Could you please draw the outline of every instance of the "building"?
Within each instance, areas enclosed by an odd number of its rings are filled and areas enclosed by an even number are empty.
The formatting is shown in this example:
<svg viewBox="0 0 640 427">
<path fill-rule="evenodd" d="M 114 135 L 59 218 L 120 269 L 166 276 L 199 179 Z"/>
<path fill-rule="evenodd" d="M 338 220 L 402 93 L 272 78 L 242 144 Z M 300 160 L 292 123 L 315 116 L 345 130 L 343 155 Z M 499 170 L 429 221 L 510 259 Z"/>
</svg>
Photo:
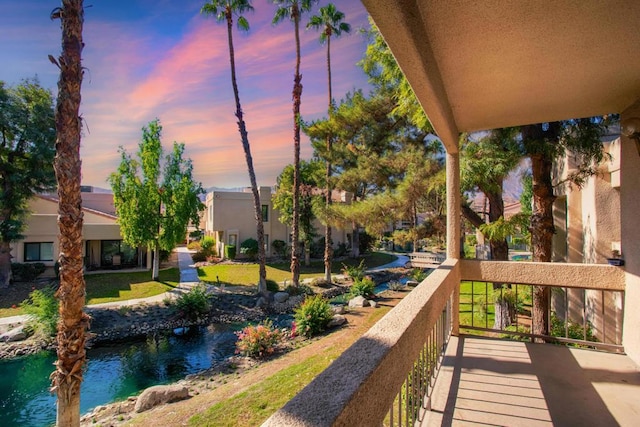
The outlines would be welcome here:
<svg viewBox="0 0 640 427">
<path fill-rule="evenodd" d="M 633 1 L 533 1 L 529 2 L 477 1 L 442 2 L 426 0 L 362 0 L 366 8 L 385 39 L 445 147 L 447 186 L 447 260 L 313 381 L 267 421 L 266 426 L 305 425 L 382 425 L 387 415 L 405 425 L 449 425 L 458 422 L 505 425 L 636 425 L 639 396 L 640 320 L 640 232 L 636 219 L 640 210 L 640 77 L 640 3 Z M 624 268 L 600 264 L 479 261 L 460 259 L 460 183 L 459 134 L 467 132 L 601 115 L 619 112 L 623 131 L 620 140 L 620 164 L 614 176 L 619 181 L 620 249 L 626 259 Z M 472 349 L 465 344 L 474 340 L 459 334 L 460 285 L 462 280 L 526 284 L 539 287 L 563 287 L 622 293 L 624 309 L 621 345 L 627 355 L 612 355 L 602 364 L 581 365 L 569 349 L 560 350 L 568 369 L 556 369 L 556 346 L 517 343 L 524 350 L 519 360 L 506 358 L 489 339 Z M 544 417 L 527 418 L 531 406 L 517 388 L 507 394 L 522 403 L 505 402 L 506 394 L 494 398 L 480 388 L 474 398 L 463 399 L 462 377 L 475 370 L 486 372 L 485 389 L 496 383 L 512 381 L 516 375 L 523 375 L 531 386 L 539 386 L 535 401 Z M 444 393 L 433 392 L 434 375 L 445 388 Z M 459 399 L 465 400 L 466 408 L 458 406 Z M 438 364 L 444 367 L 435 375 Z M 552 370 L 552 378 L 544 375 Z"/>
<path fill-rule="evenodd" d="M 243 191 L 212 191 L 206 195 L 205 206 L 204 234 L 215 237 L 218 253 L 224 255 L 224 246 L 229 245 L 239 246 L 243 241 L 249 238 L 257 239 L 254 202 L 250 188 Z M 271 244 L 277 239 L 291 244 L 291 229 L 279 220 L 280 212 L 273 207 L 271 187 L 261 186 L 259 190 L 262 218 L 264 226 L 266 256 L 276 256 Z M 347 230 L 334 230 L 332 235 L 334 245 L 345 244 L 349 245 L 351 238 L 351 233 Z M 335 192 L 334 201 L 346 203 L 350 202 L 347 193 Z M 322 235 L 323 226 L 316 220 L 315 225 L 317 232 Z"/>
<path fill-rule="evenodd" d="M 90 188 L 83 187 L 82 197 L 83 215 L 83 253 L 85 261 L 85 269 L 103 269 L 127 267 L 137 267 L 150 268 L 150 255 L 145 248 L 132 248 L 123 242 L 114 207 L 113 194 L 92 192 Z M 29 262 L 41 262 L 49 267 L 53 267 L 59 255 L 58 235 L 59 231 L 57 223 L 58 209 L 58 198 L 53 195 L 37 195 L 29 201 L 29 209 L 31 213 L 28 217 L 23 239 L 12 243 L 12 261 L 20 263 Z"/>
</svg>

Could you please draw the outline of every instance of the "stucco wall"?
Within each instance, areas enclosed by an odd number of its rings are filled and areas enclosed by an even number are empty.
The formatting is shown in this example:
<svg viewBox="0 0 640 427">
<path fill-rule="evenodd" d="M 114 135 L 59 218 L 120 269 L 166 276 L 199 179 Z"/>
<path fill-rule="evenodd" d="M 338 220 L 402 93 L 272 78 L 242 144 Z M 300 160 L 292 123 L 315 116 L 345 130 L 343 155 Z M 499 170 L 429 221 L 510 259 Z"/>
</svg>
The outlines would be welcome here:
<svg viewBox="0 0 640 427">
<path fill-rule="evenodd" d="M 623 335 L 623 342 L 627 353 L 636 363 L 640 364 L 640 311 L 638 307 L 640 300 L 640 227 L 638 223 L 640 212 L 640 155 L 633 140 L 627 137 L 623 136 L 621 140 L 620 173 L 621 184 L 620 191 L 621 239 L 621 248 L 625 258 L 626 281 L 624 330 Z M 621 122 L 630 117 L 640 118 L 640 100 L 631 107 L 621 114 Z"/>
</svg>

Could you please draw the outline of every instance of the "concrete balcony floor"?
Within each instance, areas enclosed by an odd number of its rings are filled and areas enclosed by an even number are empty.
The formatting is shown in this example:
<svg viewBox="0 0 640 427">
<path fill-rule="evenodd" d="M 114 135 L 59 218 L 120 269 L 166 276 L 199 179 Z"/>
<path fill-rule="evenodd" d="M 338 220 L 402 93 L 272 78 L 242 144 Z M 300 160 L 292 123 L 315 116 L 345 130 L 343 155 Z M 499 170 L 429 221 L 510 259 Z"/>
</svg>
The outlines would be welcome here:
<svg viewBox="0 0 640 427">
<path fill-rule="evenodd" d="M 468 336 L 451 337 L 432 397 L 432 410 L 423 422 L 422 426 L 462 426 L 471 425 L 528 426 L 640 426 L 640 370 L 628 356 L 546 344 L 536 344 Z"/>
</svg>

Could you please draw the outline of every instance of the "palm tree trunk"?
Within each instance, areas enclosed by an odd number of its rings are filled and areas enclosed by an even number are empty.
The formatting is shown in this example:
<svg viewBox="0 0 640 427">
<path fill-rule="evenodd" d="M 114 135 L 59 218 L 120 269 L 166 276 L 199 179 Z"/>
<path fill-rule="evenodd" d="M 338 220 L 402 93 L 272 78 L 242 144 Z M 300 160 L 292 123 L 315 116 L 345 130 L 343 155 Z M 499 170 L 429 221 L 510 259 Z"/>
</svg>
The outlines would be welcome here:
<svg viewBox="0 0 640 427">
<path fill-rule="evenodd" d="M 553 160 L 547 153 L 543 145 L 550 141 L 557 141 L 557 135 L 560 131 L 560 124 L 555 122 L 548 125 L 548 131 L 543 129 L 541 124 L 524 126 L 522 132 L 523 141 L 528 142 L 530 147 L 538 144 L 537 149 L 529 153 L 532 163 L 533 199 L 533 211 L 531 219 L 531 233 L 533 253 L 533 261 L 540 262 L 551 262 L 552 254 L 552 239 L 555 232 L 553 220 L 553 204 L 555 199 L 551 177 L 553 165 Z M 536 285 L 533 289 L 532 334 L 548 335 L 550 326 L 549 320 L 550 288 Z"/>
<path fill-rule="evenodd" d="M 299 286 L 299 277 L 300 265 L 298 256 L 299 236 L 300 206 L 300 109 L 302 89 L 300 70 L 300 60 L 299 15 L 296 4 L 294 4 L 292 15 L 294 26 L 296 46 L 296 61 L 293 92 L 292 96 L 293 100 L 294 132 L 294 173 L 293 192 L 292 221 L 292 240 L 291 259 L 292 285 L 295 287 Z"/>
<path fill-rule="evenodd" d="M 331 277 L 333 250 L 332 229 L 328 221 L 325 230 L 325 251 L 324 255 L 325 273 L 325 280 L 327 283 L 331 283 Z M 330 134 L 326 140 L 327 155 L 326 170 L 326 198 L 325 200 L 327 213 L 329 211 L 332 203 L 331 195 L 332 191 L 331 181 L 332 171 L 331 153 L 332 149 L 332 138 Z M 328 107 L 328 113 L 330 119 L 333 111 L 332 96 L 331 72 L 330 53 L 330 35 L 327 38 L 327 58 L 328 80 L 328 96 L 329 100 Z"/>
<path fill-rule="evenodd" d="M 81 133 L 81 123 L 79 115 L 79 109 L 81 97 L 82 69 L 81 63 L 83 18 L 83 0 L 62 0 L 62 9 L 54 10 L 52 17 L 60 17 L 62 29 L 62 53 L 59 61 L 60 73 L 58 84 L 58 95 L 55 116 L 57 136 L 54 166 L 58 187 L 59 206 L 58 216 L 60 251 L 60 287 L 56 294 L 60 301 L 60 317 L 57 336 L 57 356 L 56 369 L 52 375 L 52 391 L 57 392 L 57 426 L 79 426 L 80 410 L 80 387 L 82 380 L 82 369 L 85 362 L 85 332 L 89 318 L 83 311 L 85 300 L 85 284 L 83 275 L 82 236 L 83 215 L 81 208 L 81 163 L 79 154 Z"/>
<path fill-rule="evenodd" d="M 250 148 L 249 142 L 240 102 L 236 78 L 235 63 L 232 34 L 232 17 L 231 12 L 227 12 L 226 19 L 227 17 L 228 40 L 230 56 L 232 83 L 236 106 L 236 110 L 235 114 L 239 122 L 237 122 L 245 155 L 251 186 L 254 202 L 255 216 L 257 228 L 258 251 L 259 273 L 258 293 L 262 294 L 266 294 L 266 256 L 264 244 L 264 227 L 262 217 L 262 210 Z"/>
</svg>

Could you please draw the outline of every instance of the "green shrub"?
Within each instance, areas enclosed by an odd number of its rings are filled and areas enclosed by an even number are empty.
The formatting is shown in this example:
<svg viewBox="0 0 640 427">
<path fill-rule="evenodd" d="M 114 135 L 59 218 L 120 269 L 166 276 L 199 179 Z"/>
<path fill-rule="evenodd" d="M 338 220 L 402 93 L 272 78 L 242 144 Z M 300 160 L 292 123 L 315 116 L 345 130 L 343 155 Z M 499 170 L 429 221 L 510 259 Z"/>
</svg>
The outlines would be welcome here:
<svg viewBox="0 0 640 427">
<path fill-rule="evenodd" d="M 257 255 L 258 251 L 258 244 L 257 240 L 252 238 L 248 238 L 241 243 L 240 248 L 240 253 L 247 256 L 252 259 Z"/>
<path fill-rule="evenodd" d="M 206 290 L 204 284 L 199 284 L 187 292 L 180 295 L 176 300 L 176 307 L 180 316 L 185 319 L 192 321 L 196 321 L 202 317 L 206 316 L 209 312 L 211 307 L 209 300 L 206 294 Z"/>
<path fill-rule="evenodd" d="M 225 258 L 230 259 L 235 259 L 236 255 L 236 246 L 234 245 L 226 245 L 224 249 L 225 254 Z"/>
<path fill-rule="evenodd" d="M 46 270 L 46 266 L 43 263 L 38 262 L 34 263 L 12 263 L 11 268 L 14 281 L 23 281 L 27 282 L 32 281 L 35 279 Z"/>
<path fill-rule="evenodd" d="M 29 294 L 29 298 L 21 303 L 26 314 L 31 316 L 30 326 L 35 330 L 40 330 L 45 336 L 53 336 L 56 332 L 59 315 L 58 309 L 59 303 L 55 295 L 54 287 L 48 286 L 40 290 L 34 290 Z"/>
<path fill-rule="evenodd" d="M 307 337 L 313 336 L 325 330 L 329 322 L 333 316 L 333 312 L 328 301 L 318 294 L 307 298 L 295 311 L 295 320 L 298 333 Z"/>
<path fill-rule="evenodd" d="M 414 268 L 410 274 L 411 278 L 419 283 L 423 281 L 428 275 L 428 273 L 422 269 L 420 268 Z"/>
<path fill-rule="evenodd" d="M 203 251 L 199 251 L 191 255 L 193 262 L 203 262 L 207 261 L 207 257 L 205 253 Z"/>
<path fill-rule="evenodd" d="M 327 282 L 325 278 L 315 278 L 313 279 L 312 280 L 311 285 L 314 286 L 322 288 L 327 288 L 331 287 L 332 283 L 333 282 Z"/>
<path fill-rule="evenodd" d="M 288 285 L 285 289 L 284 291 L 288 293 L 290 296 L 303 295 L 314 295 L 314 292 L 312 288 L 306 285 L 302 284 L 298 286 Z"/>
<path fill-rule="evenodd" d="M 280 290 L 278 283 L 276 281 L 269 279 L 267 279 L 266 282 L 266 287 L 269 292 L 279 292 Z"/>
<path fill-rule="evenodd" d="M 202 250 L 206 257 L 207 256 L 213 256 L 217 255 L 216 248 L 216 243 L 215 239 L 211 236 L 204 236 L 200 241 L 199 243 Z"/>
<path fill-rule="evenodd" d="M 190 250 L 200 251 L 202 248 L 200 242 L 201 241 L 192 241 L 188 243 L 187 248 Z"/>
<path fill-rule="evenodd" d="M 346 256 L 349 252 L 348 247 L 345 243 L 341 242 L 342 243 L 339 243 L 337 248 L 334 249 L 333 256 L 336 258 L 338 258 Z"/>
<path fill-rule="evenodd" d="M 350 266 L 343 263 L 343 274 L 349 277 L 355 281 L 362 279 L 364 276 L 364 271 L 366 270 L 366 266 L 363 259 L 357 266 Z"/>
<path fill-rule="evenodd" d="M 361 279 L 354 282 L 349 291 L 352 298 L 358 296 L 362 296 L 366 297 L 374 295 L 375 284 L 373 280 L 369 277 L 365 277 Z"/>
<path fill-rule="evenodd" d="M 562 337 L 579 340 L 585 340 L 585 332 L 581 324 L 575 322 L 569 321 L 567 326 L 555 313 L 551 313 L 551 336 Z M 590 323 L 587 323 L 586 332 L 586 341 L 597 341 L 596 337 L 595 337 Z"/>
<path fill-rule="evenodd" d="M 287 245 L 285 241 L 281 240 L 274 240 L 271 245 L 272 248 L 276 254 L 277 255 L 283 258 L 287 256 Z"/>
<path fill-rule="evenodd" d="M 245 356 L 256 358 L 262 358 L 272 354 L 275 350 L 277 345 L 282 338 L 282 334 L 280 330 L 274 328 L 271 320 L 267 320 L 255 326 L 250 325 L 242 329 L 242 331 L 236 333 L 238 337 L 236 344 L 236 352 Z"/>
</svg>

